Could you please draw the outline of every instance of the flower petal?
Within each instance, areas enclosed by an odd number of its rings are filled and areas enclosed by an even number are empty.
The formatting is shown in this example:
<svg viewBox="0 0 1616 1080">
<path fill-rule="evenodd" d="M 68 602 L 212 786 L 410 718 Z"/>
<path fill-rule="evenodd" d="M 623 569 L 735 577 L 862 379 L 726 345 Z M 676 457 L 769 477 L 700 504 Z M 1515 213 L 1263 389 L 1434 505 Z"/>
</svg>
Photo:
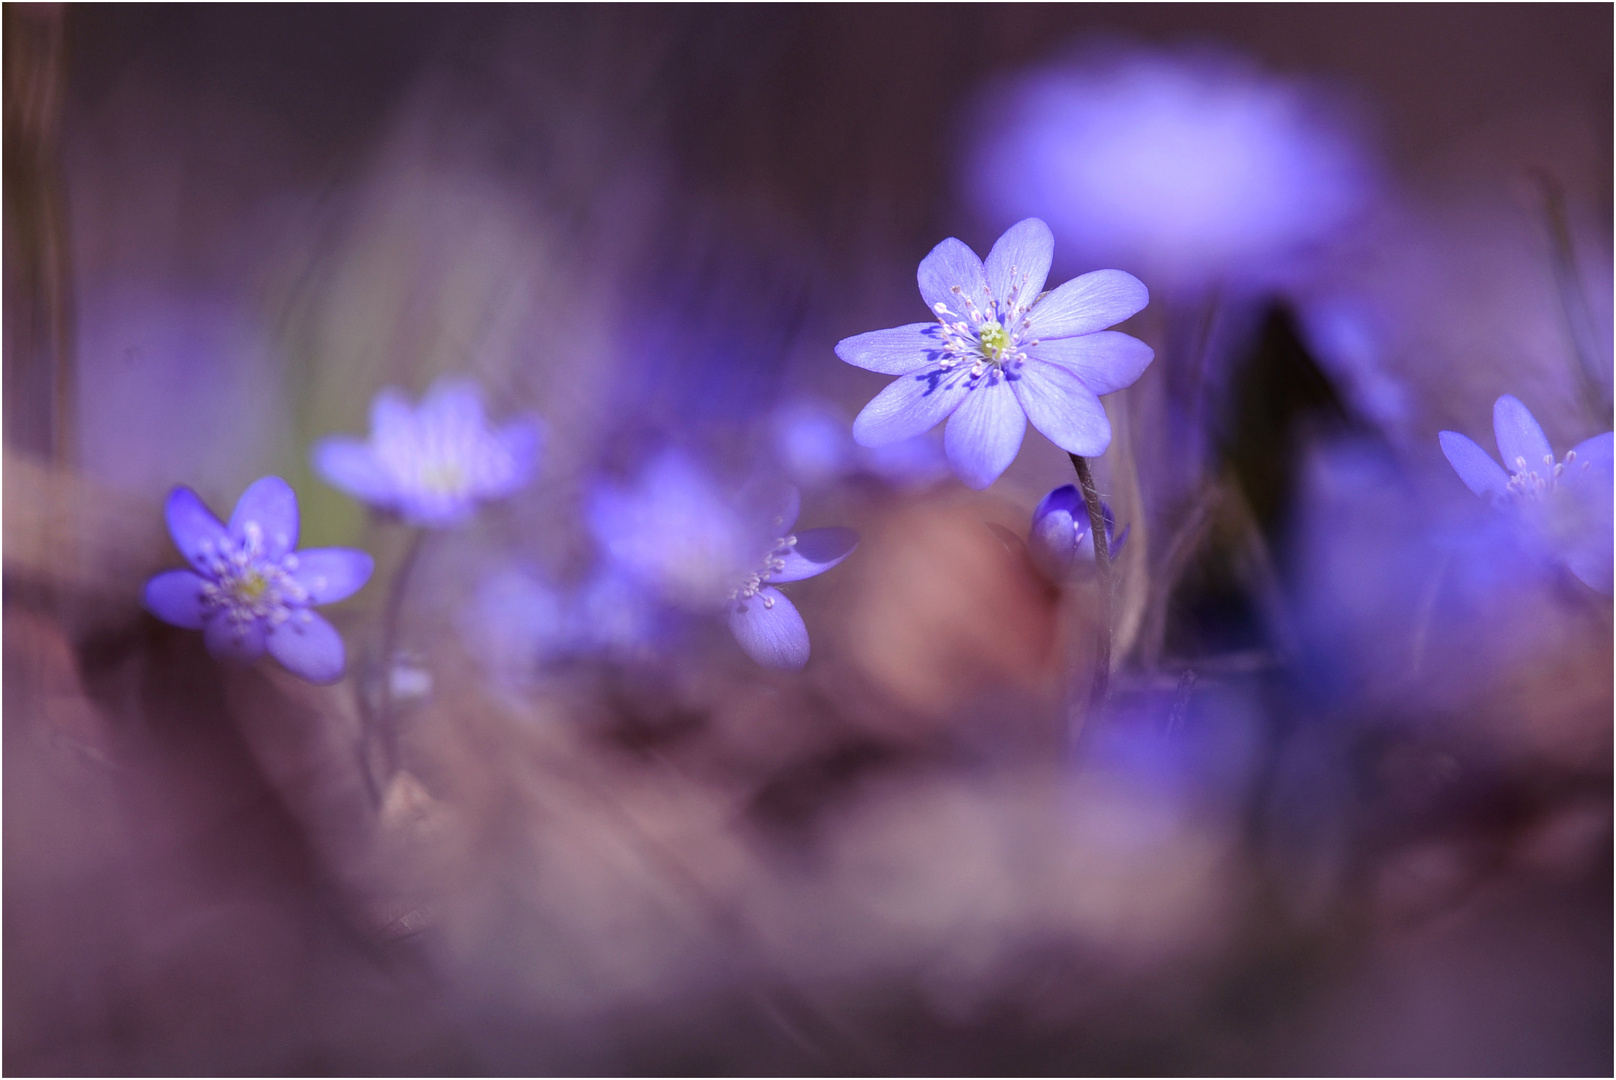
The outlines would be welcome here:
<svg viewBox="0 0 1616 1080">
<path fill-rule="evenodd" d="M 1031 325 L 1027 331 L 1032 337 L 1043 340 L 1093 333 L 1121 322 L 1144 308 L 1150 299 L 1146 286 L 1132 275 L 1120 270 L 1108 269 L 1087 273 L 1061 285 L 1035 304 L 1028 316 Z"/>
<path fill-rule="evenodd" d="M 1017 398 L 1033 425 L 1060 448 L 1083 457 L 1097 457 L 1104 453 L 1111 439 L 1111 427 L 1107 416 L 1097 396 L 1075 374 L 1061 366 L 1030 358 L 1021 367 L 1012 384 Z"/>
<path fill-rule="evenodd" d="M 171 570 L 156 575 L 146 583 L 143 593 L 144 607 L 155 616 L 170 624 L 187 629 L 202 629 L 205 611 L 202 601 L 202 591 L 206 583 L 203 578 L 188 570 Z"/>
<path fill-rule="evenodd" d="M 311 463 L 316 472 L 330 485 L 366 503 L 378 506 L 388 506 L 396 496 L 392 477 L 376 458 L 371 446 L 362 440 L 346 436 L 327 437 L 316 443 L 311 452 Z"/>
<path fill-rule="evenodd" d="M 294 557 L 297 561 L 296 568 L 290 576 L 309 594 L 309 604 L 334 603 L 350 596 L 366 584 L 374 571 L 374 559 L 368 554 L 359 550 L 344 548 L 326 548 L 300 551 Z"/>
<path fill-rule="evenodd" d="M 536 469 L 543 443 L 544 427 L 534 418 L 526 417 L 508 422 L 492 435 L 495 453 L 489 456 L 493 466 L 479 484 L 478 496 L 487 499 L 499 499 L 513 494 L 528 483 Z"/>
<path fill-rule="evenodd" d="M 482 390 L 476 381 L 460 376 L 442 376 L 435 381 L 424 396 L 417 411 L 417 419 L 433 428 L 445 431 L 480 431 L 484 425 Z"/>
<path fill-rule="evenodd" d="M 206 575 L 212 574 L 211 559 L 228 541 L 229 533 L 191 488 L 179 486 L 171 491 L 165 505 L 165 518 L 175 547 L 196 569 Z"/>
<path fill-rule="evenodd" d="M 1073 373 L 1096 395 L 1108 394 L 1129 387 L 1140 378 L 1153 359 L 1153 349 L 1142 341 L 1130 335 L 1114 331 L 1099 331 L 1078 336 L 1042 340 L 1028 352 L 1030 356 L 1060 366 Z"/>
<path fill-rule="evenodd" d="M 983 264 L 988 285 L 994 297 L 1000 301 L 1001 321 L 1008 322 L 1019 308 L 1030 308 L 1043 290 L 1052 261 L 1054 240 L 1048 225 L 1038 218 L 1028 218 L 1012 226 L 998 239 Z"/>
<path fill-rule="evenodd" d="M 1475 441 L 1460 433 L 1451 431 L 1440 431 L 1438 438 L 1442 451 L 1461 479 L 1474 494 L 1491 498 L 1504 496 L 1510 476 Z"/>
<path fill-rule="evenodd" d="M 790 670 L 802 669 L 809 657 L 810 645 L 805 624 L 795 606 L 779 590 L 765 586 L 757 595 L 741 604 L 731 605 L 728 618 L 730 627 L 741 648 L 755 661 L 767 667 Z"/>
<path fill-rule="evenodd" d="M 966 395 L 968 387 L 967 372 L 960 370 L 949 372 L 933 368 L 919 373 L 901 376 L 881 391 L 863 409 L 853 423 L 852 432 L 855 441 L 864 447 L 877 447 L 901 441 L 922 434 L 950 416 Z"/>
<path fill-rule="evenodd" d="M 1613 459 L 1613 443 L 1616 439 L 1616 433 L 1605 432 L 1583 441 L 1573 448 L 1574 457 L 1567 469 L 1567 482 L 1577 484 L 1592 483 L 1608 502 L 1612 497 L 1611 483 L 1613 475 L 1616 471 L 1616 463 Z"/>
<path fill-rule="evenodd" d="M 341 637 L 329 622 L 313 612 L 301 611 L 272 629 L 268 634 L 267 649 L 287 670 L 314 683 L 329 683 L 341 679 L 345 662 L 345 650 Z"/>
<path fill-rule="evenodd" d="M 979 490 L 989 487 L 1013 461 L 1022 443 L 1027 419 L 1006 379 L 990 374 L 989 379 L 971 392 L 950 419 L 945 431 L 945 452 L 956 473 L 967 486 Z"/>
<path fill-rule="evenodd" d="M 204 643 L 211 655 L 218 659 L 238 663 L 249 663 L 262 654 L 265 647 L 265 628 L 262 619 L 256 619 L 244 624 L 238 623 L 223 612 L 216 612 L 206 620 L 203 626 Z"/>
<path fill-rule="evenodd" d="M 1543 474 L 1546 467 L 1552 469 L 1553 453 L 1550 444 L 1541 427 L 1524 404 L 1512 395 L 1503 395 L 1495 401 L 1494 412 L 1495 436 L 1504 466 L 1511 473 L 1524 470 Z"/>
<path fill-rule="evenodd" d="M 800 513 L 800 492 L 795 485 L 779 481 L 776 477 L 765 474 L 753 475 L 736 495 L 735 502 L 742 519 L 768 534 L 768 539 L 783 537 L 789 534 Z"/>
<path fill-rule="evenodd" d="M 981 261 L 969 247 L 956 238 L 949 238 L 936 245 L 920 264 L 917 277 L 921 294 L 931 314 L 938 314 L 937 305 L 942 304 L 954 319 L 968 319 L 968 305 L 962 301 L 968 300 L 978 308 L 985 308 L 991 297 L 987 289 L 987 281 Z"/>
<path fill-rule="evenodd" d="M 859 537 L 854 530 L 837 527 L 808 529 L 797 534 L 795 545 L 783 559 L 784 568 L 770 573 L 768 581 L 783 583 L 807 579 L 829 570 L 848 557 L 857 545 Z"/>
<path fill-rule="evenodd" d="M 251 484 L 238 501 L 229 524 L 230 533 L 238 541 L 246 540 L 250 526 L 256 529 L 262 537 L 262 552 L 269 560 L 277 560 L 295 548 L 299 529 L 299 517 L 296 496 L 289 484 L 278 476 L 266 476 Z"/>
<path fill-rule="evenodd" d="M 1050 492 L 1041 502 L 1034 515 L 1027 545 L 1036 565 L 1047 574 L 1056 579 L 1062 578 L 1070 571 L 1083 530 L 1079 523 L 1081 498 L 1074 485 L 1065 485 Z"/>
<path fill-rule="evenodd" d="M 843 361 L 866 370 L 893 375 L 903 375 L 915 372 L 937 361 L 942 354 L 941 325 L 936 322 L 912 324 L 868 332 L 841 340 L 835 347 L 835 353 Z"/>
<path fill-rule="evenodd" d="M 372 443 L 379 448 L 402 438 L 410 438 L 415 420 L 414 411 L 404 393 L 395 387 L 386 387 L 373 398 L 370 413 Z"/>
</svg>

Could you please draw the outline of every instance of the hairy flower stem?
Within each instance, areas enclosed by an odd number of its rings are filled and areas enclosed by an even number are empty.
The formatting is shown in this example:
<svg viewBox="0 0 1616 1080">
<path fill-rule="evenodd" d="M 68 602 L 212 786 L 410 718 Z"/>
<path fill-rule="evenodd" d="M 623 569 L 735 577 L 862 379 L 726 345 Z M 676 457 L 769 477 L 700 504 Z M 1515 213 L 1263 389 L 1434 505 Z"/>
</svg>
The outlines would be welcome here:
<svg viewBox="0 0 1616 1080">
<path fill-rule="evenodd" d="M 1092 537 L 1100 600 L 1099 623 L 1096 638 L 1095 666 L 1090 697 L 1089 714 L 1094 714 L 1104 705 L 1108 691 L 1112 640 L 1113 574 L 1103 506 L 1088 460 L 1073 453 L 1070 457 L 1076 472 L 1087 512 Z"/>
</svg>

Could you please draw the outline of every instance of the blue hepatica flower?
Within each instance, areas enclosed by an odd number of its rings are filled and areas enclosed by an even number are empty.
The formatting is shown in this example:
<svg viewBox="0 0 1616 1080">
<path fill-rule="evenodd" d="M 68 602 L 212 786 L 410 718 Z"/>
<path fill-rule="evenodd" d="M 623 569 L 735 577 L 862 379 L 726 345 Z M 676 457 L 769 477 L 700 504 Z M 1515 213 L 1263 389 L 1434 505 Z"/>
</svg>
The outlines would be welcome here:
<svg viewBox="0 0 1616 1080">
<path fill-rule="evenodd" d="M 1475 494 L 1489 498 L 1494 506 L 1516 516 L 1586 585 L 1605 594 L 1612 592 L 1613 498 L 1613 433 L 1606 432 L 1583 441 L 1557 461 L 1542 429 L 1524 403 L 1507 394 L 1497 399 L 1494 409 L 1495 436 L 1504 467 L 1469 437 L 1452 431 L 1439 432 L 1440 447 L 1463 481 Z"/>
<path fill-rule="evenodd" d="M 1092 533 L 1082 497 L 1075 485 L 1068 484 L 1054 489 L 1045 496 L 1034 512 L 1027 546 L 1035 564 L 1053 580 L 1062 581 L 1076 572 L 1081 574 L 1093 570 L 1095 554 Z M 1115 528 L 1115 519 L 1110 507 L 1102 503 L 1109 554 L 1113 560 L 1119 555 L 1126 541 L 1130 527 L 1126 526 L 1118 533 Z"/>
<path fill-rule="evenodd" d="M 362 551 L 340 548 L 294 551 L 300 525 L 295 493 L 283 479 L 271 475 L 254 482 L 241 496 L 227 526 L 219 522 L 193 490 L 177 486 L 166 501 L 165 515 L 173 542 L 193 568 L 162 572 L 148 581 L 144 590 L 145 608 L 164 621 L 184 628 L 202 630 L 207 648 L 216 658 L 246 663 L 266 650 L 291 672 L 318 684 L 340 679 L 345 661 L 343 641 L 334 628 L 309 608 L 346 599 L 364 585 L 373 571 L 373 558 Z"/>
<path fill-rule="evenodd" d="M 952 237 L 937 245 L 918 267 L 920 293 L 937 320 L 862 334 L 838 342 L 835 353 L 851 365 L 900 377 L 869 402 L 853 423 L 853 436 L 862 446 L 877 447 L 915 437 L 946 419 L 944 446 L 949 462 L 967 486 L 982 490 L 1000 476 L 1018 453 L 1028 420 L 1063 450 L 1086 457 L 1099 456 L 1109 444 L 1112 430 L 1098 396 L 1125 388 L 1138 379 L 1154 356 L 1151 348 L 1130 335 L 1104 330 L 1143 309 L 1149 292 L 1137 278 L 1118 270 L 1092 271 L 1043 294 L 1053 252 L 1053 236 L 1042 220 L 1029 218 L 1011 227 L 994 245 L 985 264 L 962 242 Z"/>
<path fill-rule="evenodd" d="M 368 441 L 346 436 L 329 437 L 315 445 L 312 455 L 314 467 L 330 484 L 379 509 L 395 513 L 411 524 L 440 527 L 457 524 L 470 516 L 478 502 L 505 498 L 521 488 L 532 476 L 543 432 L 535 419 L 518 419 L 494 430 L 487 424 L 478 385 L 462 379 L 443 378 L 436 382 L 415 410 L 400 391 L 390 388 L 378 393 L 371 406 L 371 435 Z"/>
<path fill-rule="evenodd" d="M 596 490 L 588 507 L 589 522 L 606 556 L 623 575 L 664 602 L 690 610 L 724 610 L 737 641 L 748 655 L 767 667 L 800 669 L 810 656 L 807 629 L 797 609 L 775 586 L 816 576 L 843 561 L 858 543 L 856 534 L 845 528 L 821 528 L 792 533 L 800 505 L 794 487 L 767 495 L 758 489 L 729 500 L 704 473 L 679 454 L 667 453 L 652 462 L 631 489 L 607 485 Z"/>
<path fill-rule="evenodd" d="M 1185 289 L 1219 280 L 1263 280 L 1282 272 L 1346 226 L 1367 202 L 1374 178 L 1367 156 L 1319 92 L 1306 84 L 1265 75 L 1236 58 L 1193 53 L 1112 51 L 1072 64 L 1064 63 L 1019 75 L 980 102 L 978 131 L 967 165 L 967 187 L 990 215 L 1041 214 L 1078 247 L 1082 260 L 1135 266 Z"/>
</svg>

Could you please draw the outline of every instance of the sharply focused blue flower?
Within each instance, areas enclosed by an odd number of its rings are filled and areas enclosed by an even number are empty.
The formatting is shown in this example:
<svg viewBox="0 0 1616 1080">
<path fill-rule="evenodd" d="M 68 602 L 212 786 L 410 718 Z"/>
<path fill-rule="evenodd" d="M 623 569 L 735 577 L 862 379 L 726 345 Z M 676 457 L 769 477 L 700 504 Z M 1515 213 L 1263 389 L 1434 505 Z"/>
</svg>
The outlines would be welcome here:
<svg viewBox="0 0 1616 1080">
<path fill-rule="evenodd" d="M 1202 54 L 1113 51 L 1017 76 L 979 103 L 980 125 L 967 165 L 969 187 L 987 215 L 1007 220 L 1032 212 L 1045 217 L 1085 262 L 1129 266 L 1149 275 L 1153 282 L 1191 289 L 1214 281 L 1269 280 L 1337 232 L 1365 205 L 1372 180 L 1367 158 L 1320 95 L 1304 84 L 1263 74 L 1235 58 Z"/>
<path fill-rule="evenodd" d="M 744 491 L 740 498 L 728 499 L 708 477 L 683 456 L 668 452 L 653 461 L 629 490 L 607 485 L 596 490 L 588 506 L 589 522 L 607 558 L 619 571 L 666 603 L 692 610 L 724 610 L 738 643 L 755 660 L 769 667 L 801 668 L 809 657 L 809 639 L 801 615 L 775 585 L 811 578 L 843 561 L 857 544 L 857 535 L 845 528 L 820 528 L 792 534 L 799 507 L 796 489 Z"/>
<path fill-rule="evenodd" d="M 1612 592 L 1613 504 L 1613 433 L 1607 432 L 1585 439 L 1557 462 L 1545 433 L 1525 405 L 1511 395 L 1499 397 L 1494 406 L 1495 437 L 1504 466 L 1500 466 L 1479 444 L 1462 434 L 1446 430 L 1439 433 L 1440 448 L 1466 485 L 1476 494 L 1489 498 L 1494 506 L 1514 514 L 1587 586 L 1605 593 Z"/>
<path fill-rule="evenodd" d="M 866 405 L 853 424 L 853 436 L 862 446 L 875 447 L 910 439 L 946 419 L 944 450 L 957 475 L 970 487 L 984 489 L 1001 475 L 1018 453 L 1028 420 L 1060 448 L 1087 458 L 1100 455 L 1109 445 L 1112 430 L 1098 396 L 1131 386 L 1154 358 L 1152 348 L 1127 334 L 1104 330 L 1143 309 L 1149 292 L 1137 278 L 1118 270 L 1094 270 L 1043 294 L 1053 252 L 1053 236 L 1043 221 L 1031 218 L 1012 226 L 994 245 L 985 264 L 961 240 L 950 238 L 937 245 L 919 265 L 920 293 L 937 320 L 866 333 L 839 341 L 835 351 L 843 361 L 875 372 L 900 376 Z"/>
<path fill-rule="evenodd" d="M 439 527 L 456 524 L 470 516 L 478 502 L 508 497 L 528 482 L 535 466 L 542 435 L 538 421 L 525 417 L 491 430 L 485 418 L 480 391 L 474 382 L 442 377 L 413 410 L 400 390 L 383 389 L 372 402 L 370 440 L 339 436 L 322 439 L 311 453 L 315 469 L 332 485 L 380 509 L 395 513 L 411 524 Z"/>
<path fill-rule="evenodd" d="M 242 494 L 227 525 L 220 523 L 191 488 L 177 486 L 169 496 L 164 512 L 173 542 L 194 568 L 165 571 L 148 580 L 144 590 L 144 605 L 154 615 L 178 627 L 202 630 L 207 648 L 217 658 L 248 663 L 267 650 L 289 671 L 316 683 L 340 679 L 345 663 L 343 641 L 331 625 L 308 608 L 346 599 L 364 585 L 373 571 L 373 558 L 364 552 L 343 548 L 312 549 L 294 553 L 300 524 L 296 496 L 285 480 L 271 475 L 255 482 Z"/>
<path fill-rule="evenodd" d="M 1068 484 L 1054 489 L 1045 496 L 1034 512 L 1028 539 L 1028 550 L 1035 564 L 1054 581 L 1061 581 L 1070 576 L 1075 568 L 1080 574 L 1093 569 L 1095 554 L 1092 533 L 1082 496 L 1075 485 Z M 1125 526 L 1118 534 L 1112 509 L 1102 502 L 1109 554 L 1113 560 L 1119 555 L 1126 541 L 1130 527 Z"/>
</svg>

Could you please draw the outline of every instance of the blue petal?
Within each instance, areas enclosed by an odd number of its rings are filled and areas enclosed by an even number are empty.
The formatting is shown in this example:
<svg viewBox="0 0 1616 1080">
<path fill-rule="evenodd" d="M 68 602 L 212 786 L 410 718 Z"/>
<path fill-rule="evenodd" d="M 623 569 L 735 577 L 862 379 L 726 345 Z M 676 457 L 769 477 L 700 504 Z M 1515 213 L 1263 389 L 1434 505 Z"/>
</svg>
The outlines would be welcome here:
<svg viewBox="0 0 1616 1080">
<path fill-rule="evenodd" d="M 837 527 L 811 529 L 798 533 L 794 547 L 783 559 L 784 567 L 768 575 L 771 582 L 784 583 L 806 579 L 822 573 L 836 566 L 851 554 L 858 542 L 858 535 L 854 530 Z"/>
<path fill-rule="evenodd" d="M 931 314 L 938 314 L 937 305 L 942 304 L 954 320 L 968 319 L 968 301 L 979 309 L 985 309 L 991 299 L 982 262 L 969 247 L 956 238 L 948 238 L 937 245 L 920 264 L 917 277 L 921 294 Z"/>
<path fill-rule="evenodd" d="M 1028 317 L 1031 324 L 1028 333 L 1040 340 L 1074 336 L 1099 331 L 1129 318 L 1147 305 L 1149 296 L 1146 286 L 1132 275 L 1120 270 L 1100 270 L 1082 275 L 1060 286 L 1036 303 Z"/>
<path fill-rule="evenodd" d="M 188 570 L 171 570 L 156 575 L 146 583 L 143 595 L 144 605 L 149 612 L 166 622 L 187 629 L 201 629 L 204 621 L 204 607 L 202 601 L 202 590 L 206 583 L 203 578 Z"/>
<path fill-rule="evenodd" d="M 1000 302 L 1001 321 L 1008 323 L 1018 309 L 1031 307 L 1043 290 L 1052 261 L 1054 240 L 1049 227 L 1040 219 L 1028 218 L 1010 227 L 994 245 L 984 263 L 984 270 L 990 290 Z"/>
<path fill-rule="evenodd" d="M 1060 512 L 1065 514 L 1070 518 L 1076 514 L 1078 507 L 1082 506 L 1082 498 L 1075 484 L 1067 484 L 1051 490 L 1040 502 L 1034 512 L 1033 517 L 1034 525 L 1047 514 Z"/>
<path fill-rule="evenodd" d="M 327 621 L 312 612 L 301 611 L 269 631 L 267 643 L 270 654 L 292 673 L 315 683 L 330 683 L 341 678 L 345 662 L 345 651 L 341 637 Z"/>
<path fill-rule="evenodd" d="M 165 517 L 174 545 L 195 569 L 212 578 L 211 558 L 228 542 L 229 533 L 191 488 L 180 486 L 172 490 L 165 504 Z"/>
<path fill-rule="evenodd" d="M 1097 457 L 1105 452 L 1111 439 L 1111 429 L 1108 418 L 1097 396 L 1074 374 L 1060 366 L 1030 358 L 1020 367 L 1019 376 L 1013 383 L 1015 395 L 1033 425 L 1058 446 L 1070 453 L 1085 457 Z"/>
<path fill-rule="evenodd" d="M 262 620 L 254 620 L 244 624 L 239 624 L 222 612 L 216 612 L 205 621 L 203 628 L 204 642 L 209 652 L 216 658 L 227 661 L 241 663 L 251 662 L 263 653 L 265 645 L 265 628 Z"/>
<path fill-rule="evenodd" d="M 1024 438 L 1026 418 L 1014 392 L 1003 377 L 990 376 L 991 381 L 980 384 L 953 413 L 945 430 L 945 452 L 956 473 L 967 486 L 977 490 L 990 486 L 1014 460 Z"/>
<path fill-rule="evenodd" d="M 358 591 L 370 578 L 374 569 L 374 559 L 368 554 L 359 550 L 342 548 L 300 550 L 294 557 L 298 562 L 291 576 L 309 595 L 309 604 L 322 604 L 338 602 Z"/>
<path fill-rule="evenodd" d="M 1493 498 L 1504 496 L 1510 476 L 1475 441 L 1460 433 L 1442 430 L 1439 434 L 1439 444 L 1444 454 L 1468 488 L 1477 495 Z"/>
<path fill-rule="evenodd" d="M 1140 378 L 1153 359 L 1153 349 L 1138 338 L 1115 331 L 1100 331 L 1093 333 L 1041 341 L 1028 351 L 1031 356 L 1060 366 L 1078 376 L 1085 386 L 1098 395 L 1108 394 L 1130 386 Z"/>
<path fill-rule="evenodd" d="M 843 361 L 866 370 L 893 375 L 903 375 L 916 372 L 936 361 L 941 356 L 940 324 L 936 322 L 912 324 L 868 332 L 841 340 L 835 347 L 835 353 Z"/>
<path fill-rule="evenodd" d="M 1612 432 L 1605 432 L 1583 441 L 1573 448 L 1574 457 L 1567 469 L 1567 481 L 1575 484 L 1592 483 L 1608 502 L 1612 497 L 1612 482 L 1616 467 L 1613 457 L 1613 441 L 1616 437 Z"/>
<path fill-rule="evenodd" d="M 447 430 L 478 430 L 485 426 L 481 387 L 475 381 L 461 376 L 442 376 L 434 382 L 422 400 L 417 413 L 418 420 L 432 427 Z"/>
<path fill-rule="evenodd" d="M 401 439 L 412 439 L 415 420 L 414 412 L 405 396 L 398 388 L 388 387 L 379 392 L 372 400 L 370 415 L 372 444 L 379 448 L 396 442 Z"/>
<path fill-rule="evenodd" d="M 507 473 L 500 483 L 485 492 L 488 497 L 497 498 L 511 494 L 527 484 L 535 471 L 543 445 L 544 427 L 536 418 L 526 417 L 508 422 L 494 436 L 508 460 Z"/>
<path fill-rule="evenodd" d="M 922 373 L 901 376 L 876 395 L 864 408 L 855 420 L 852 429 L 854 440 L 864 447 L 878 447 L 905 440 L 924 433 L 950 416 L 968 393 L 968 384 L 965 371 L 945 372 L 935 368 Z"/>
<path fill-rule="evenodd" d="M 299 517 L 296 497 L 291 487 L 279 476 L 266 476 L 251 484 L 238 501 L 229 524 L 230 533 L 238 542 L 246 539 L 250 526 L 256 527 L 262 537 L 262 553 L 268 559 L 277 560 L 295 548 L 299 530 Z"/>
<path fill-rule="evenodd" d="M 800 514 L 800 492 L 795 485 L 783 482 L 770 475 L 756 475 L 746 483 L 736 495 L 735 502 L 746 522 L 755 525 L 772 539 L 788 535 Z"/>
<path fill-rule="evenodd" d="M 379 463 L 369 443 L 351 437 L 339 436 L 323 439 L 313 447 L 311 459 L 314 469 L 332 486 L 372 505 L 385 508 L 395 500 L 396 494 L 392 475 Z"/>
<path fill-rule="evenodd" d="M 1526 469 L 1544 475 L 1546 469 L 1552 469 L 1553 459 L 1552 448 L 1541 427 L 1524 404 L 1511 395 L 1503 395 L 1495 401 L 1494 414 L 1495 437 L 1505 468 L 1512 473 Z"/>
<path fill-rule="evenodd" d="M 802 669 L 809 657 L 810 645 L 805 624 L 795 606 L 779 590 L 766 586 L 757 595 L 741 605 L 732 605 L 729 614 L 729 625 L 739 645 L 753 660 L 767 667 L 790 670 Z"/>
<path fill-rule="evenodd" d="M 1075 511 L 1063 506 L 1036 515 L 1028 539 L 1028 549 L 1036 565 L 1048 575 L 1057 579 L 1065 577 L 1070 570 L 1076 554 L 1080 534 Z M 1072 490 L 1075 494 L 1075 488 L 1067 487 L 1056 491 Z"/>
</svg>

